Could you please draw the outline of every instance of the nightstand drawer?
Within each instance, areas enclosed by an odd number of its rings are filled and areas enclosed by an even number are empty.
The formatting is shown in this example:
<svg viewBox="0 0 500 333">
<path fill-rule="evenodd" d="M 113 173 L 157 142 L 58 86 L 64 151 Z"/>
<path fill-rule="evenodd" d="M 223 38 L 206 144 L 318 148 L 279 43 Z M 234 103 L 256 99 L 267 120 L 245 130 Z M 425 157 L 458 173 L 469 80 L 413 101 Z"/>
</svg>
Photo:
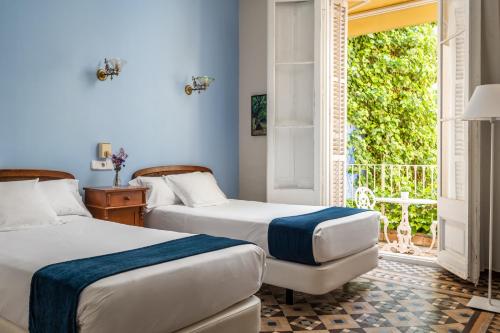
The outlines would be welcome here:
<svg viewBox="0 0 500 333">
<path fill-rule="evenodd" d="M 114 192 L 108 193 L 108 203 L 109 207 L 119 207 L 128 206 L 139 205 L 143 204 L 143 193 L 139 191 L 121 191 L 119 192 Z"/>
<path fill-rule="evenodd" d="M 107 220 L 123 224 L 139 226 L 143 226 L 142 219 L 140 213 L 137 209 L 133 208 L 126 208 L 122 209 L 114 210 L 109 210 Z"/>
</svg>

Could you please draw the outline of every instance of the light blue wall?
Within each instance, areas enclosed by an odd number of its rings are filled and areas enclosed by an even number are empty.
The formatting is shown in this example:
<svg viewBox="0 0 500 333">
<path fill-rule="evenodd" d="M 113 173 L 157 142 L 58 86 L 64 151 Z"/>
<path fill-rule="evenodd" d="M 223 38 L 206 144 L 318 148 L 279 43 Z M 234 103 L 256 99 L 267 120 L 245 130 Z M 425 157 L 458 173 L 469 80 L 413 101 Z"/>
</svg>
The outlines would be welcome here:
<svg viewBox="0 0 500 333">
<path fill-rule="evenodd" d="M 139 168 L 163 164 L 185 163 L 206 165 L 213 168 L 222 188 L 231 196 L 238 194 L 238 0 L 82 0 L 78 1 L 0 0 L 0 167 L 51 168 L 72 172 L 86 185 L 111 185 L 113 173 L 90 171 L 90 160 L 96 158 L 96 143 L 111 142 L 115 151 L 123 145 L 130 157 L 121 179 L 128 180 L 132 172 Z M 106 56 L 125 58 L 128 62 L 119 78 L 102 82 L 95 80 L 96 67 Z M 190 96 L 184 94 L 183 87 L 192 75 L 211 75 L 217 79 L 207 92 Z"/>
</svg>

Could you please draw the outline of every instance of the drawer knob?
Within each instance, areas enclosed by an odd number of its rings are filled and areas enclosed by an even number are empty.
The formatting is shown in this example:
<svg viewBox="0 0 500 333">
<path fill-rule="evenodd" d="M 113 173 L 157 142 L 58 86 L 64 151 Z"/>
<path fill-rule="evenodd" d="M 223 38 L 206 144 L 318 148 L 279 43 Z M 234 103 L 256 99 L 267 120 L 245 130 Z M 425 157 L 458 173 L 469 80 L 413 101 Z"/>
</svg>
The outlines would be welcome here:
<svg viewBox="0 0 500 333">
<path fill-rule="evenodd" d="M 130 197 L 129 196 L 124 196 L 124 200 L 128 200 L 126 201 L 130 200 Z"/>
</svg>

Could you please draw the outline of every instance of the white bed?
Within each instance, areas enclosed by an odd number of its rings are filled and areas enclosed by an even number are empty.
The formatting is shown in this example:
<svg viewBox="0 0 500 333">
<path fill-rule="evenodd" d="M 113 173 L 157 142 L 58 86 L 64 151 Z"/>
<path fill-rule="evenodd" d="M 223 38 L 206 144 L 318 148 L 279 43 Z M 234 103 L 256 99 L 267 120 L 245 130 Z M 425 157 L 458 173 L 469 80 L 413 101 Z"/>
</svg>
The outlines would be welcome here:
<svg viewBox="0 0 500 333">
<path fill-rule="evenodd" d="M 85 288 L 80 297 L 77 313 L 77 321 L 80 333 L 119 332 L 233 332 L 236 326 L 239 332 L 258 332 L 260 317 L 260 301 L 253 296 L 262 283 L 265 264 L 265 252 L 256 246 L 248 244 L 193 256 L 123 273 L 100 280 Z M 14 231 L 0 232 L 0 332 L 27 332 L 28 324 L 30 284 L 33 274 L 39 269 L 49 264 L 138 248 L 190 236 L 186 234 L 126 226 L 80 216 L 62 217 L 63 224 L 43 226 Z"/>
<path fill-rule="evenodd" d="M 82 292 L 78 308 L 78 324 L 81 332 L 172 332 L 209 317 L 253 295 L 259 288 L 262 281 L 264 252 L 254 245 L 244 245 L 207 253 L 136 270 L 103 279 L 91 285 Z M 0 316 L 24 329 L 28 327 L 28 305 L 31 279 L 34 272 L 48 264 L 133 249 L 185 237 L 191 235 L 172 232 L 132 227 L 81 217 L 69 217 L 66 224 L 9 232 L 0 233 Z"/>
<path fill-rule="evenodd" d="M 321 223 L 314 229 L 313 246 L 314 259 L 321 266 L 310 266 L 276 259 L 269 255 L 267 236 L 268 226 L 274 218 L 304 214 L 320 210 L 325 207 L 265 203 L 239 200 L 230 200 L 226 203 L 213 206 L 192 208 L 182 205 L 165 205 L 154 208 L 145 217 L 145 227 L 182 232 L 206 233 L 213 235 L 242 239 L 255 243 L 265 250 L 268 256 L 264 282 L 282 287 L 287 288 L 287 302 L 292 303 L 292 290 L 313 294 L 324 294 L 376 267 L 378 262 L 378 252 L 377 243 L 379 231 L 379 213 L 371 211 Z M 209 168 L 194 166 L 165 166 L 138 170 L 133 177 L 154 177 L 194 172 L 211 172 Z"/>
<path fill-rule="evenodd" d="M 314 212 L 326 207 L 279 204 L 230 199 L 228 203 L 213 206 L 193 208 L 182 205 L 161 206 L 152 210 L 145 218 L 145 226 L 150 228 L 189 233 L 202 233 L 246 240 L 254 243 L 265 250 L 268 256 L 270 256 L 268 248 L 268 227 L 272 220 L 279 217 L 292 216 Z M 378 220 L 378 213 L 371 211 L 362 213 L 321 223 L 314 231 L 313 244 L 313 252 L 316 263 L 324 263 L 346 257 L 372 247 L 377 244 L 379 227 Z"/>
</svg>

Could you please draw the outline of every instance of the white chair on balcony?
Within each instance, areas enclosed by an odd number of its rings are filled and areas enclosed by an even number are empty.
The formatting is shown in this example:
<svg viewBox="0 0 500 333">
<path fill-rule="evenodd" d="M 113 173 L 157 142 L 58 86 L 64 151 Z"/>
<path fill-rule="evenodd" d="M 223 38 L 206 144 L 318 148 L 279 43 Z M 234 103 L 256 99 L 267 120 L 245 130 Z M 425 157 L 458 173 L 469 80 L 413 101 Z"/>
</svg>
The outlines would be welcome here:
<svg viewBox="0 0 500 333">
<path fill-rule="evenodd" d="M 358 187 L 355 193 L 355 204 L 357 208 L 364 209 L 374 209 L 376 202 L 376 198 L 373 192 L 370 188 L 366 187 Z M 386 243 L 390 244 L 388 236 L 388 228 L 389 222 L 386 216 L 381 214 L 380 218 L 384 224 L 384 235 Z"/>
</svg>

